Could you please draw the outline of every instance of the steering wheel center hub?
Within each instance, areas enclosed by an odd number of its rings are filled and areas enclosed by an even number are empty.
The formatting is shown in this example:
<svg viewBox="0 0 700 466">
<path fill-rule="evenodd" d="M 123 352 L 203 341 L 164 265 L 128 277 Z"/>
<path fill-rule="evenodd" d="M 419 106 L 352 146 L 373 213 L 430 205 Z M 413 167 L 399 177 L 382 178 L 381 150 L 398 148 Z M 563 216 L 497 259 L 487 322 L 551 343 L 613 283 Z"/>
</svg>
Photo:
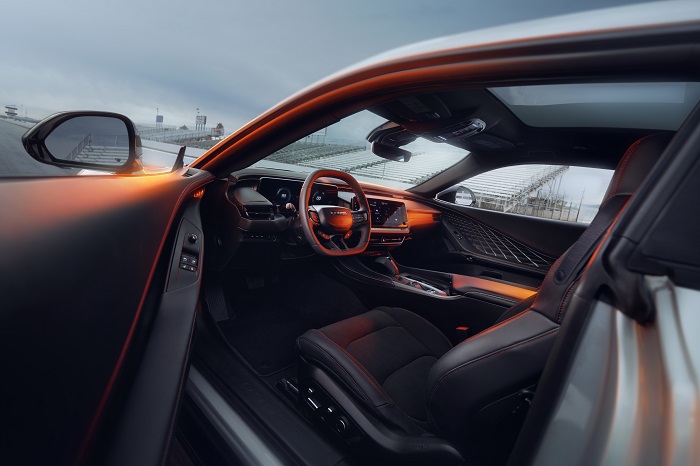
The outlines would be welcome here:
<svg viewBox="0 0 700 466">
<path fill-rule="evenodd" d="M 329 233 L 336 234 L 343 234 L 353 227 L 353 219 L 351 210 L 347 208 L 335 206 L 314 206 L 315 209 L 318 215 L 318 221 L 321 227 Z"/>
</svg>

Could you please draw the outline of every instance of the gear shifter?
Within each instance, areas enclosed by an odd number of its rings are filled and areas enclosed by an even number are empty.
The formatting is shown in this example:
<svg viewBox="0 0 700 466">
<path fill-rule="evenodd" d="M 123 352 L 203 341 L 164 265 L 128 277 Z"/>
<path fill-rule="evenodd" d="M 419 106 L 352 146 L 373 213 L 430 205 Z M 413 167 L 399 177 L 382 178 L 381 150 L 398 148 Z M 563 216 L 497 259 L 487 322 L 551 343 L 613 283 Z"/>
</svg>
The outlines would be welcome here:
<svg viewBox="0 0 700 466">
<path fill-rule="evenodd" d="M 385 255 L 387 256 L 382 256 L 375 259 L 375 263 L 381 265 L 386 271 L 387 275 L 393 277 L 396 281 L 400 281 L 399 274 L 399 269 L 396 263 L 390 255 Z"/>
<path fill-rule="evenodd" d="M 440 296 L 447 296 L 448 292 L 433 285 L 428 283 L 422 278 L 417 278 L 407 274 L 403 276 L 400 275 L 398 266 L 391 256 L 388 253 L 386 256 L 382 256 L 375 259 L 375 263 L 382 267 L 384 272 L 398 282 L 409 287 L 435 295 Z"/>
</svg>

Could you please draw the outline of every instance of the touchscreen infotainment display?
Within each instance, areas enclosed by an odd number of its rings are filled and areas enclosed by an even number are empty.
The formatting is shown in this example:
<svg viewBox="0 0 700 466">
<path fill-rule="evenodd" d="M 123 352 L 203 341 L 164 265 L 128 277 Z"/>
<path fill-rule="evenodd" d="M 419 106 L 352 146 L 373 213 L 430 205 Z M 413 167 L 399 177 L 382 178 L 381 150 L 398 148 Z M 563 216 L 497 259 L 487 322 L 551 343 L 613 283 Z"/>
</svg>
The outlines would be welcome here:
<svg viewBox="0 0 700 466">
<path fill-rule="evenodd" d="M 406 208 L 404 203 L 400 202 L 382 200 L 370 198 L 368 200 L 370 208 L 372 212 L 372 227 L 397 228 L 404 228 L 408 226 L 408 221 Z"/>
</svg>

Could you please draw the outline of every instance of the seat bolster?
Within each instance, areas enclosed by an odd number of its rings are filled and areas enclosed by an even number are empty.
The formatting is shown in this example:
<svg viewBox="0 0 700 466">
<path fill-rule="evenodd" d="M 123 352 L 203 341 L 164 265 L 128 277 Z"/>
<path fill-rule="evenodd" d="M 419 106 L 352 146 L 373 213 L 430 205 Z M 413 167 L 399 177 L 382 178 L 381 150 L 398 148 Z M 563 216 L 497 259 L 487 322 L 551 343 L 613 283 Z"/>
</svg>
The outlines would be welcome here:
<svg viewBox="0 0 700 466">
<path fill-rule="evenodd" d="M 306 332 L 297 339 L 297 347 L 298 353 L 324 367 L 327 371 L 336 375 L 354 395 L 365 401 L 371 407 L 377 408 L 388 403 L 388 398 L 373 376 L 349 353 L 339 346 L 319 330 L 312 329 Z"/>
<path fill-rule="evenodd" d="M 478 425 L 478 412 L 489 404 L 535 383 L 542 371 L 555 339 L 559 325 L 537 312 L 528 309 L 460 343 L 438 360 L 430 371 L 428 378 L 428 417 L 433 431 L 450 439 L 461 443 L 469 433 L 485 427 Z"/>
</svg>

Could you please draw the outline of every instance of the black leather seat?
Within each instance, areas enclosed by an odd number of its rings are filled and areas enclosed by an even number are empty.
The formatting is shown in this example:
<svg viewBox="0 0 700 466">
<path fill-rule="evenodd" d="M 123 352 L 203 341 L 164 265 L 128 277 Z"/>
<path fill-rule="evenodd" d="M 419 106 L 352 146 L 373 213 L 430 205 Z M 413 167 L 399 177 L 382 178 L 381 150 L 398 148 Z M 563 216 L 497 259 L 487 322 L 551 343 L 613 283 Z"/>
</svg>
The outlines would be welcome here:
<svg viewBox="0 0 700 466">
<path fill-rule="evenodd" d="M 525 390 L 535 385 L 543 369 L 566 311 L 567 302 L 597 244 L 651 169 L 670 139 L 667 134 L 658 133 L 639 140 L 630 147 L 619 163 L 598 214 L 584 234 L 552 266 L 537 294 L 508 310 L 493 326 L 453 347 L 445 336 L 427 320 L 407 310 L 397 308 L 381 307 L 317 330 L 310 330 L 298 338 L 297 347 L 300 357 L 300 381 L 302 388 L 310 393 L 320 390 L 325 404 L 335 404 L 355 427 L 354 438 L 370 437 L 371 443 L 382 445 L 389 450 L 402 448 L 375 437 L 383 435 L 367 431 L 367 418 L 376 420 L 393 435 L 425 439 L 434 436 L 449 441 L 464 453 L 480 448 L 475 443 L 508 443 L 502 422 L 528 397 Z"/>
</svg>

